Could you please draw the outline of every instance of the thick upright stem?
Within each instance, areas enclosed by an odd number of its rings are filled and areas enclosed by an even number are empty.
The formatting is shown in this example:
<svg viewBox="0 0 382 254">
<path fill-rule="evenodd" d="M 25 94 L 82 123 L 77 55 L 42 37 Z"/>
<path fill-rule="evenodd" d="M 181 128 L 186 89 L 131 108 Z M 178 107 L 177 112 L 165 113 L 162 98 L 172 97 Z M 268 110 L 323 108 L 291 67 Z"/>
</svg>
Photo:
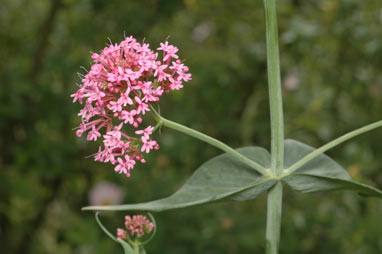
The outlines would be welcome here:
<svg viewBox="0 0 382 254">
<path fill-rule="evenodd" d="M 283 169 L 284 143 L 283 108 L 282 103 L 282 96 L 280 72 L 278 39 L 277 18 L 277 11 L 276 4 L 277 0 L 264 0 L 264 4 L 266 21 L 267 64 L 268 76 L 271 123 L 271 169 L 273 174 L 278 177 L 282 175 Z M 268 191 L 267 204 L 267 215 L 266 238 L 266 254 L 277 254 L 279 246 L 282 208 L 282 183 L 279 181 L 272 189 Z"/>
<path fill-rule="evenodd" d="M 271 167 L 276 175 L 281 175 L 283 168 L 284 137 L 283 114 L 282 97 L 280 73 L 278 37 L 277 20 L 276 0 L 264 0 L 265 13 L 266 19 L 266 30 L 267 52 L 267 62 L 268 76 L 269 92 L 270 104 L 271 126 Z"/>
<path fill-rule="evenodd" d="M 281 182 L 279 182 L 268 192 L 267 201 L 267 214 L 266 237 L 266 254 L 278 254 L 278 249 L 280 237 L 280 230 L 282 210 L 282 191 L 283 187 Z"/>
</svg>

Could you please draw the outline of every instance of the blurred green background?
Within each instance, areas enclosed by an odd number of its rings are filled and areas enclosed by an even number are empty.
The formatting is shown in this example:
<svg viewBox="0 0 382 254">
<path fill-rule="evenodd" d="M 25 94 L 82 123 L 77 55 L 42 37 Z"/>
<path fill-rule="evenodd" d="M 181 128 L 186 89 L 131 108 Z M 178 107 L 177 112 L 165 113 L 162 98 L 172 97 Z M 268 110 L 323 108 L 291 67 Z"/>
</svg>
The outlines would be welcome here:
<svg viewBox="0 0 382 254">
<path fill-rule="evenodd" d="M 81 66 L 90 68 L 90 51 L 97 52 L 105 46 L 108 37 L 114 42 L 122 41 L 124 33 L 149 43 L 153 49 L 169 36 L 169 41 L 180 48 L 179 54 L 190 68 L 194 79 L 180 91 L 163 97 L 160 103 L 163 116 L 211 135 L 234 147 L 249 145 L 269 146 L 270 140 L 263 8 L 261 0 L 186 0 L 182 1 L 160 0 L 50 0 L 2 0 L 0 8 L 0 134 L 0 250 L 1 254 L 36 253 L 122 253 L 121 247 L 109 239 L 97 226 L 92 213 L 79 211 L 89 203 L 89 191 L 101 181 L 112 182 L 125 192 L 123 203 L 142 202 L 167 196 L 176 190 L 202 162 L 221 153 L 213 147 L 165 128 L 158 138 L 161 149 L 150 154 L 146 164 L 135 167 L 131 179 L 115 174 L 111 165 L 98 163 L 87 157 L 97 151 L 97 145 L 76 137 L 72 129 L 79 124 L 79 105 L 72 104 L 69 95 L 75 91 Z M 293 138 L 317 147 L 350 130 L 382 118 L 382 1 L 375 0 L 279 0 L 279 27 L 286 130 L 286 137 Z M 351 192 L 307 194 L 292 192 L 287 186 L 285 190 L 280 253 L 382 253 L 382 201 L 374 199 L 365 199 Z M 157 236 L 147 247 L 148 253 L 186 254 L 190 253 L 233 254 L 264 253 L 266 199 L 263 195 L 254 201 L 217 203 L 155 214 L 158 230 Z M 327 153 L 342 164 L 356 180 L 382 188 L 382 130 L 379 129 L 356 138 Z M 103 215 L 102 220 L 112 232 L 123 223 L 124 212 Z"/>
</svg>

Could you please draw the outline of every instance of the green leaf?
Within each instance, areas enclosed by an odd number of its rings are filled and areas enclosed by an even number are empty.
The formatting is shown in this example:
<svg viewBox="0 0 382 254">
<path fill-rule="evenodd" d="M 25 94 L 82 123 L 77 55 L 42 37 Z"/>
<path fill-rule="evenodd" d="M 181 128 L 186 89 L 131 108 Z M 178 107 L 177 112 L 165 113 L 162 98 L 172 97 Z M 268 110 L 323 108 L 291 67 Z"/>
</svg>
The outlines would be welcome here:
<svg viewBox="0 0 382 254">
<path fill-rule="evenodd" d="M 144 203 L 132 204 L 113 206 L 95 206 L 82 208 L 85 210 L 111 210 L 109 211 L 121 210 L 161 211 L 166 210 L 185 207 L 212 202 L 225 198 L 231 197 L 236 200 L 241 200 L 254 199 L 261 193 L 272 187 L 278 180 L 263 177 L 256 171 L 250 167 L 227 154 L 223 154 L 208 161 L 198 168 L 194 173 L 180 189 L 172 195 L 166 198 Z M 255 161 L 266 168 L 268 168 L 270 163 L 270 155 L 265 149 L 257 147 L 245 147 L 236 150 L 250 159 Z"/>
<path fill-rule="evenodd" d="M 281 179 L 294 189 L 298 191 L 305 192 L 330 191 L 333 190 L 352 190 L 358 192 L 362 195 L 382 198 L 382 192 L 379 190 L 370 186 L 353 181 L 345 169 L 332 159 L 325 154 L 321 154 L 291 174 L 284 177 Z M 314 148 L 294 140 L 285 140 L 285 168 L 289 167 L 314 150 Z"/>
<path fill-rule="evenodd" d="M 139 248 L 140 254 L 147 254 L 147 253 L 143 247 L 144 246 L 140 246 L 140 250 Z"/>
<path fill-rule="evenodd" d="M 135 254 L 134 250 L 130 247 L 130 245 L 124 241 L 122 240 L 116 240 L 122 245 L 124 252 L 124 254 Z"/>
</svg>

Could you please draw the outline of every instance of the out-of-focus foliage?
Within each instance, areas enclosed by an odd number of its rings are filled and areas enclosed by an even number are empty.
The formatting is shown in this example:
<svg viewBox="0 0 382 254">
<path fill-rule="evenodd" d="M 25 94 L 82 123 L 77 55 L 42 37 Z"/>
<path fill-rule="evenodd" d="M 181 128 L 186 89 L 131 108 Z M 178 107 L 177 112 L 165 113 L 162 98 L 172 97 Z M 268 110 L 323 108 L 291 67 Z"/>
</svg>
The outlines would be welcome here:
<svg viewBox="0 0 382 254">
<path fill-rule="evenodd" d="M 72 105 L 69 94 L 75 91 L 81 66 L 89 67 L 91 51 L 99 51 L 109 39 L 116 42 L 130 34 L 155 46 L 170 35 L 170 42 L 180 47 L 180 57 L 186 60 L 193 74 L 193 81 L 182 90 L 162 100 L 161 111 L 164 116 L 204 132 L 236 147 L 250 144 L 269 147 L 269 121 L 266 78 L 266 65 L 263 10 L 261 0 L 186 0 L 182 1 L 148 0 L 137 1 L 127 0 L 3 0 L 0 9 L 0 134 L 0 253 L 121 253 L 121 248 L 105 236 L 95 223 L 93 214 L 79 211 L 81 207 L 88 205 L 88 193 L 99 181 L 111 181 L 126 191 L 124 202 L 133 203 L 164 197 L 176 190 L 201 163 L 221 152 L 214 148 L 168 129 L 163 129 L 159 141 L 161 149 L 150 154 L 147 164 L 136 166 L 130 180 L 114 173 L 112 167 L 84 158 L 97 150 L 96 145 L 76 138 L 73 129 L 79 122 L 77 105 Z M 380 119 L 382 115 L 382 7 L 381 0 L 279 0 L 279 20 L 280 44 L 285 101 L 286 136 L 317 147 L 345 132 Z M 382 253 L 382 201 L 363 198 L 347 192 L 312 194 L 299 194 L 286 189 L 284 198 L 281 253 Z M 158 235 L 147 247 L 148 253 L 263 253 L 266 204 L 264 195 L 253 201 L 220 203 L 154 214 L 158 224 Z M 347 169 L 354 179 L 382 188 L 382 130 L 375 130 L 328 152 Z M 112 229 L 123 223 L 123 213 L 104 214 L 103 221 Z"/>
</svg>

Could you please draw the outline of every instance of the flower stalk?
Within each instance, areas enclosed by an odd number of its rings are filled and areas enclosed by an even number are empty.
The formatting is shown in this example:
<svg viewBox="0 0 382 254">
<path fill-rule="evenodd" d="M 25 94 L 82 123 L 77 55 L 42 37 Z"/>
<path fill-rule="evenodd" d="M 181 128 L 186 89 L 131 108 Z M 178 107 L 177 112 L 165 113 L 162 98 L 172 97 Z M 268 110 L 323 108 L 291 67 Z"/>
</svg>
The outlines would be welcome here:
<svg viewBox="0 0 382 254">
<path fill-rule="evenodd" d="M 169 120 L 162 117 L 151 105 L 151 111 L 154 115 L 155 120 L 161 125 L 175 130 L 183 133 L 212 145 L 229 154 L 233 157 L 244 163 L 254 169 L 261 174 L 265 176 L 270 176 L 269 170 L 265 168 L 261 165 L 239 153 L 229 146 L 220 141 L 202 133 L 180 124 Z"/>
</svg>

